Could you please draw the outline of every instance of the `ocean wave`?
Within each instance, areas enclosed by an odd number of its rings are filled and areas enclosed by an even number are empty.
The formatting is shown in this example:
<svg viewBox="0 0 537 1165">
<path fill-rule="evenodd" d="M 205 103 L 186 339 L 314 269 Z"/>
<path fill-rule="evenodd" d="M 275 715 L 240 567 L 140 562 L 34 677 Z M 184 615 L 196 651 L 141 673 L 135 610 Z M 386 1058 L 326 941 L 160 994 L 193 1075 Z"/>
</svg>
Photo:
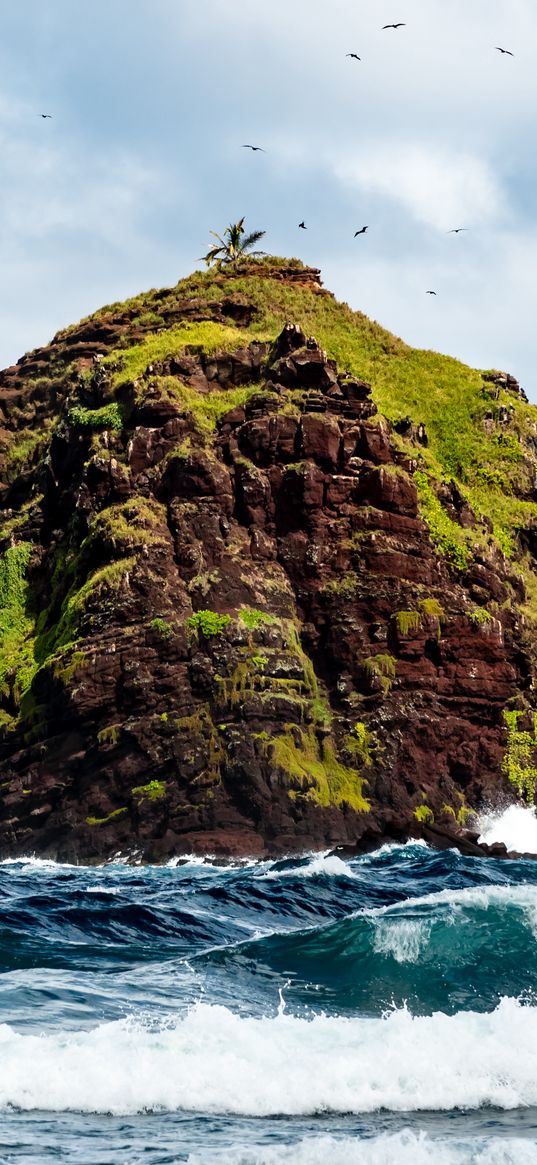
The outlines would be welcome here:
<svg viewBox="0 0 537 1165">
<path fill-rule="evenodd" d="M 478 1138 L 473 1141 L 443 1142 L 426 1134 L 403 1130 L 396 1134 L 386 1134 L 367 1141 L 358 1138 L 324 1136 L 316 1138 L 305 1138 L 296 1145 L 286 1147 L 235 1149 L 233 1156 L 234 1165 L 325 1165 L 329 1162 L 333 1165 L 537 1165 L 537 1145 L 522 1139 Z M 229 1149 L 221 1153 L 211 1150 L 210 1157 L 198 1153 L 190 1154 L 186 1165 L 229 1164 Z"/>
<path fill-rule="evenodd" d="M 505 843 L 507 849 L 520 853 L 537 854 L 537 816 L 535 808 L 526 807 L 521 805 L 511 805 L 507 809 L 492 811 L 483 814 L 480 819 L 480 828 L 481 832 L 479 840 L 490 845 L 499 842 Z"/>
<path fill-rule="evenodd" d="M 285 878 L 297 878 L 332 877 L 345 878 L 356 881 L 359 877 L 348 861 L 343 860 L 329 851 L 324 851 L 310 855 L 304 855 L 299 865 L 295 862 L 288 866 L 282 866 L 279 862 L 275 867 L 258 875 L 258 880 L 277 880 Z"/>
<path fill-rule="evenodd" d="M 523 1006 L 515 999 L 504 999 L 493 1013 L 434 1014 L 428 1017 L 414 1017 L 404 1008 L 374 1019 L 316 1016 L 308 1021 L 282 1013 L 272 1018 L 242 1018 L 225 1007 L 199 1003 L 176 1024 L 158 1030 L 127 1020 L 102 1025 L 88 1032 L 22 1036 L 6 1025 L 0 1026 L 0 1106 L 23 1110 L 76 1111 L 122 1115 L 153 1111 L 185 1111 L 256 1116 L 366 1113 L 389 1109 L 396 1112 L 432 1110 L 475 1109 L 487 1106 L 508 1110 L 537 1104 L 537 1008 Z"/>
</svg>

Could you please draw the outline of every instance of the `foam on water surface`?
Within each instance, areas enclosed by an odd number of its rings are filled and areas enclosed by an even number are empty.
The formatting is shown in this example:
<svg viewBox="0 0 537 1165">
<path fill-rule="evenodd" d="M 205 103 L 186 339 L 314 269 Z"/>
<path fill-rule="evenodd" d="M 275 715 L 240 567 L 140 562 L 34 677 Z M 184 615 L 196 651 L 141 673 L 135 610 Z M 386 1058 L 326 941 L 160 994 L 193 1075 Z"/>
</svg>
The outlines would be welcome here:
<svg viewBox="0 0 537 1165">
<path fill-rule="evenodd" d="M 221 1005 L 198 1004 L 175 1025 L 156 1029 L 126 1020 L 75 1033 L 50 1035 L 21 1035 L 6 1025 L 0 1026 L 0 1106 L 27 1109 L 125 1114 L 163 1110 L 258 1116 L 391 1111 L 474 1109 L 487 1105 L 505 1109 L 537 1105 L 537 1008 L 521 1006 L 516 1000 L 505 999 L 493 1013 L 437 1014 L 415 1018 L 404 1008 L 378 1018 L 345 1018 L 320 1015 L 308 1020 L 281 1013 L 269 1018 L 240 1017 Z"/>
</svg>

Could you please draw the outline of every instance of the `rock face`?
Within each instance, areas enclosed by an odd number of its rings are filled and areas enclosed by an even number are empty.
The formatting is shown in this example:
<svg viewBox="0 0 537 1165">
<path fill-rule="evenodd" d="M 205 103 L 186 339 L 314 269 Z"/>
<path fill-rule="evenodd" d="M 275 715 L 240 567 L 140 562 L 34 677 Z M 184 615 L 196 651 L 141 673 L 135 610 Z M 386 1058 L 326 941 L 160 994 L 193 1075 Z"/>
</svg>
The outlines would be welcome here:
<svg viewBox="0 0 537 1165">
<path fill-rule="evenodd" d="M 463 845 L 461 830 L 481 803 L 515 796 L 507 777 L 505 707 L 526 709 L 535 671 L 531 634 L 519 610 L 525 587 L 512 563 L 493 547 L 456 568 L 433 543 L 417 499 L 418 444 L 403 442 L 377 410 L 369 384 L 340 368 L 296 323 L 288 323 L 272 341 L 235 337 L 232 348 L 182 343 L 131 371 L 128 354 L 152 329 L 124 309 L 102 322 L 90 321 L 0 375 L 3 448 L 0 591 L 5 609 L 1 703 L 0 854 L 42 853 L 77 860 L 136 852 L 151 860 L 192 852 L 258 856 L 325 846 L 371 846 L 382 838 L 423 834 Z M 166 328 L 185 320 L 239 332 L 251 322 L 252 311 L 243 294 L 208 307 L 194 298 L 175 301 Z M 437 505 L 462 528 L 471 529 L 476 517 L 455 481 L 438 486 Z M 318 271 L 288 278 L 319 295 Z M 530 721 L 521 719 L 512 730 L 531 741 Z M 521 768 L 531 773 L 528 748 Z"/>
</svg>

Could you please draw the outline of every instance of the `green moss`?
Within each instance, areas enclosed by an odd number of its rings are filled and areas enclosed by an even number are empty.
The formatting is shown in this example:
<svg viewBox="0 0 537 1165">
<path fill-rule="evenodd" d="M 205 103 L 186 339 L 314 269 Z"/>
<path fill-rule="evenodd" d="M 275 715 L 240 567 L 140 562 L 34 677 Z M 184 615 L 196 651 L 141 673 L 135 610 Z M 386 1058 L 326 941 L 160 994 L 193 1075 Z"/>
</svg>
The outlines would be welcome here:
<svg viewBox="0 0 537 1165">
<path fill-rule="evenodd" d="M 231 617 L 226 614 L 219 614 L 211 610 L 202 610 L 195 613 L 187 619 L 187 627 L 194 632 L 200 631 L 205 638 L 210 638 L 220 635 L 231 622 Z"/>
<path fill-rule="evenodd" d="M 533 714 L 533 732 L 518 729 L 518 723 L 523 713 L 519 711 L 510 711 L 504 710 L 503 716 L 507 731 L 507 745 L 502 764 L 502 770 L 516 790 L 520 798 L 525 800 L 529 805 L 534 803 L 537 784 L 537 713 Z"/>
<path fill-rule="evenodd" d="M 378 654 L 364 660 L 362 666 L 367 676 L 371 679 L 375 679 L 379 681 L 382 691 L 386 695 L 390 692 L 396 675 L 397 661 L 394 657 L 388 654 Z"/>
<path fill-rule="evenodd" d="M 363 795 L 364 781 L 356 771 L 341 764 L 337 758 L 333 741 L 326 738 L 320 746 L 312 729 L 290 729 L 289 725 L 285 734 L 275 737 L 270 744 L 272 762 L 285 775 L 290 797 L 294 799 L 304 797 L 323 807 L 348 805 L 357 812 L 364 813 L 370 811 L 370 805 Z"/>
<path fill-rule="evenodd" d="M 436 598 L 431 597 L 420 600 L 419 605 L 425 617 L 435 619 L 438 621 L 439 625 L 443 625 L 446 621 L 446 617 L 444 609 L 440 603 Z"/>
<path fill-rule="evenodd" d="M 70 423 L 74 426 L 82 429 L 95 430 L 108 430 L 121 431 L 124 426 L 124 419 L 122 409 L 118 402 L 114 401 L 97 409 L 89 409 L 79 405 L 72 406 L 69 410 L 68 417 Z"/>
<path fill-rule="evenodd" d="M 158 780 L 153 780 L 144 785 L 133 787 L 131 791 L 134 796 L 141 800 L 158 801 L 166 796 L 166 783 Z"/>
<path fill-rule="evenodd" d="M 117 744 L 121 730 L 121 724 L 114 724 L 116 725 L 111 725 L 104 728 L 97 733 L 98 744 L 115 746 Z"/>
<path fill-rule="evenodd" d="M 149 626 L 161 639 L 166 640 L 173 636 L 173 628 L 167 621 L 160 617 L 155 617 L 149 622 Z"/>
<path fill-rule="evenodd" d="M 261 626 L 274 624 L 278 621 L 275 616 L 254 608 L 244 606 L 239 608 L 238 615 L 240 619 L 250 630 L 254 630 Z"/>
<path fill-rule="evenodd" d="M 128 812 L 128 807 L 122 807 L 113 811 L 103 818 L 97 818 L 93 816 L 86 817 L 86 824 L 90 826 L 98 826 L 105 825 L 122 815 Z"/>
<path fill-rule="evenodd" d="M 419 611 L 397 611 L 394 616 L 400 636 L 406 637 L 420 628 L 421 622 L 421 617 Z"/>
<path fill-rule="evenodd" d="M 418 822 L 422 824 L 434 824 L 434 814 L 430 807 L 423 805 L 419 805 L 414 811 L 414 815 Z"/>
<path fill-rule="evenodd" d="M 459 570 L 466 570 L 470 559 L 470 551 L 467 538 L 461 528 L 451 519 L 435 494 L 427 474 L 423 472 L 417 472 L 414 478 L 417 487 L 421 513 L 427 525 L 431 539 L 443 555 Z"/>
<path fill-rule="evenodd" d="M 352 599 L 356 592 L 358 584 L 358 576 L 354 571 L 348 571 L 341 578 L 330 581 L 322 587 L 322 593 L 330 597 L 339 597 L 348 599 Z"/>
</svg>

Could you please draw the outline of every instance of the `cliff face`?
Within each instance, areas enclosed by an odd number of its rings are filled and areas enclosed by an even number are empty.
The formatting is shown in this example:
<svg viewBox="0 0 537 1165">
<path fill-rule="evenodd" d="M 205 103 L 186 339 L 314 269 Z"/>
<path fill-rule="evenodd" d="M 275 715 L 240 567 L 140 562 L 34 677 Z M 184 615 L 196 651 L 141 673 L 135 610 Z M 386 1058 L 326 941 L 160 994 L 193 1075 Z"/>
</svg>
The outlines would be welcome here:
<svg viewBox="0 0 537 1165">
<path fill-rule="evenodd" d="M 0 854 L 49 853 L 69 860 L 136 851 L 150 859 L 194 851 L 256 855 L 331 845 L 368 845 L 387 835 L 458 839 L 482 803 L 535 792 L 535 739 L 531 709 L 534 678 L 537 411 L 528 406 L 512 377 L 479 374 L 432 353 L 418 353 L 323 293 L 316 271 L 262 262 L 241 276 L 199 275 L 171 289 L 108 308 L 0 374 L 0 531 L 0 759 Z"/>
</svg>

